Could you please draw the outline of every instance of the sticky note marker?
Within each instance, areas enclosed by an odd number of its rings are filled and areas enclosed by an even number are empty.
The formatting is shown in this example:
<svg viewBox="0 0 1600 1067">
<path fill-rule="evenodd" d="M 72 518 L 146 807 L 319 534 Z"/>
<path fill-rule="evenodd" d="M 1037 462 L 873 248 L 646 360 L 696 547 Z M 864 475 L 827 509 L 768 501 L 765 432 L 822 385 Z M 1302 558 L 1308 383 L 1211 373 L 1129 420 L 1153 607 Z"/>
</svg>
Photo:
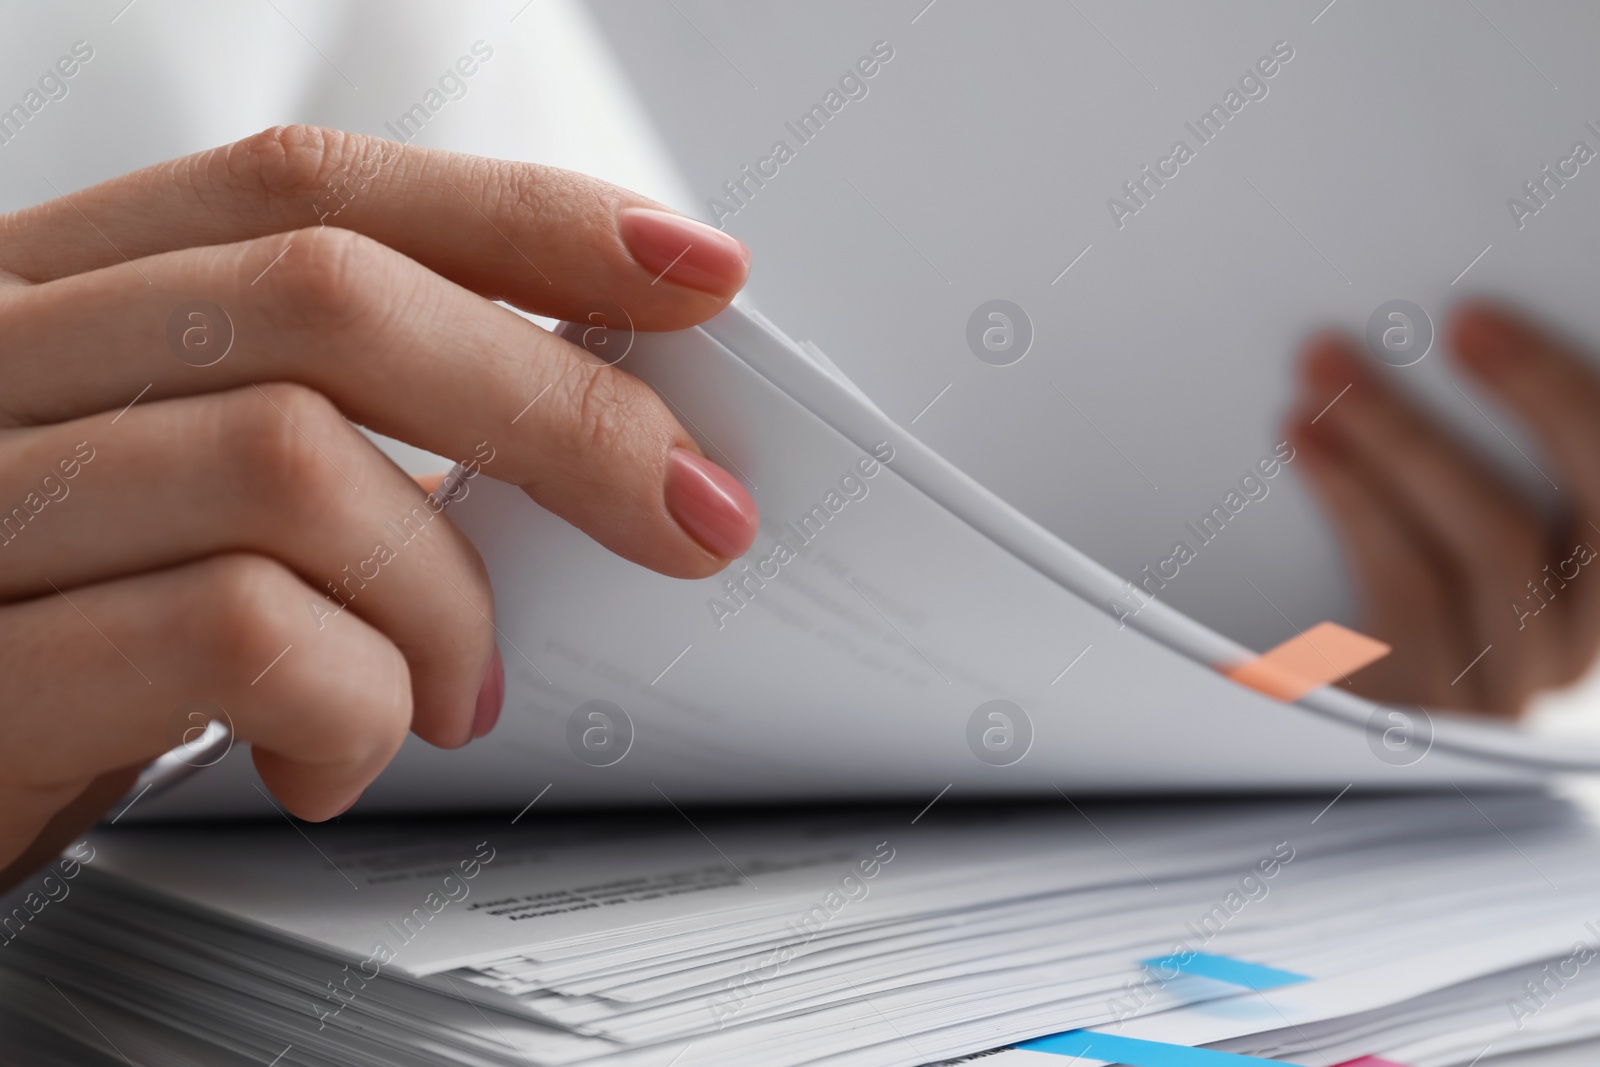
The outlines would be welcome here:
<svg viewBox="0 0 1600 1067">
<path fill-rule="evenodd" d="M 1324 686 L 1338 681 L 1385 656 L 1391 651 L 1390 646 L 1332 622 L 1322 622 L 1253 659 L 1241 664 L 1217 668 L 1223 675 L 1264 695 L 1286 702 L 1293 702 Z"/>
<path fill-rule="evenodd" d="M 1270 1064 L 1285 1067 L 1285 1062 L 1206 1049 L 1157 1042 L 1086 1030 L 1075 1030 L 1029 1041 L 1013 1046 L 1021 1050 L 1096 1060 L 1133 1067 L 1243 1067 L 1250 1064 Z"/>
<path fill-rule="evenodd" d="M 1191 952 L 1141 962 L 1162 977 L 1168 977 L 1174 972 L 1211 979 L 1257 991 L 1267 990 L 1308 981 L 1308 976 L 1285 970 L 1224 956 Z"/>
</svg>

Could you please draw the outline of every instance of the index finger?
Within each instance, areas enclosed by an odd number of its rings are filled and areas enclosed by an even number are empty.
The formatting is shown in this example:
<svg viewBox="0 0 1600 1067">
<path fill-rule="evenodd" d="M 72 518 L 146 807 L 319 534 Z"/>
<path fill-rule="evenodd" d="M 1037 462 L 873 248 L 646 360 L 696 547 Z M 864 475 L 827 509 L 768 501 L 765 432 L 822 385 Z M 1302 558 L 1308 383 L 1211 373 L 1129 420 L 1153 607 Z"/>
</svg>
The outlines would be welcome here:
<svg viewBox="0 0 1600 1067">
<path fill-rule="evenodd" d="M 682 329 L 715 315 L 743 285 L 751 259 L 742 242 L 718 230 L 664 209 L 654 201 L 588 176 L 534 164 L 493 160 L 307 126 L 275 127 L 230 145 L 163 163 L 0 218 L 0 270 L 39 283 L 183 248 L 224 244 L 321 224 L 357 230 L 480 294 L 559 319 L 581 321 L 604 300 L 624 305 L 640 329 Z"/>
<path fill-rule="evenodd" d="M 1600 374 L 1579 349 L 1507 307 L 1478 300 L 1462 307 L 1453 317 L 1454 340 L 1461 359 L 1493 393 L 1518 415 L 1547 449 L 1558 467 L 1557 476 L 1574 494 L 1586 520 L 1600 519 Z"/>
</svg>

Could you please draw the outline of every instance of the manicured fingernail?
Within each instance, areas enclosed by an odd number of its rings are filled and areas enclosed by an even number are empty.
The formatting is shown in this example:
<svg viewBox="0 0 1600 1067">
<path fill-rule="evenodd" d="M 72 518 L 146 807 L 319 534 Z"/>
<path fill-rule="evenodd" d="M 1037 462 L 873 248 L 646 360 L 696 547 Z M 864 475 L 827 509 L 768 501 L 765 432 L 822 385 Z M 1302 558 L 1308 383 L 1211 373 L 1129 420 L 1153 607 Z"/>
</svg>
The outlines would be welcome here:
<svg viewBox="0 0 1600 1067">
<path fill-rule="evenodd" d="M 703 457 L 682 448 L 674 448 L 669 457 L 665 493 L 668 509 L 683 529 L 707 550 L 726 559 L 735 559 L 749 548 L 756 536 L 759 518 L 757 506 L 747 492 L 730 474 Z"/>
<path fill-rule="evenodd" d="M 740 241 L 728 234 L 692 219 L 666 211 L 629 207 L 620 213 L 618 223 L 620 237 L 637 263 L 654 277 L 651 284 L 671 283 L 719 296 L 731 295 L 742 287 L 747 277 L 751 259 L 749 249 Z"/>
<path fill-rule="evenodd" d="M 505 689 L 504 663 L 497 647 L 488 671 L 481 686 L 476 702 L 472 738 L 477 739 L 487 735 L 497 723 L 501 712 Z"/>
</svg>

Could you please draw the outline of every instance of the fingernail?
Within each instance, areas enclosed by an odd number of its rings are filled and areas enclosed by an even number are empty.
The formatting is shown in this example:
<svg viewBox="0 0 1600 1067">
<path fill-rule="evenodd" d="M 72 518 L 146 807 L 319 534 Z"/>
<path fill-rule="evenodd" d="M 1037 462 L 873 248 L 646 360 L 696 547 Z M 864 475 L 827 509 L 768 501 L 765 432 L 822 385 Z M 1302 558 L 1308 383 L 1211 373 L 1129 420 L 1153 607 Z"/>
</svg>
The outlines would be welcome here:
<svg viewBox="0 0 1600 1067">
<path fill-rule="evenodd" d="M 364 789 L 355 795 L 340 811 L 335 814 L 332 818 L 338 818 L 349 812 L 360 800 L 364 794 Z"/>
<path fill-rule="evenodd" d="M 484 679 L 477 697 L 471 738 L 477 739 L 487 735 L 497 723 L 501 712 L 505 689 L 504 663 L 500 653 L 496 647 L 488 672 Z"/>
<path fill-rule="evenodd" d="M 749 548 L 756 535 L 759 517 L 756 504 L 742 486 L 727 472 L 703 457 L 682 448 L 674 448 L 669 457 L 665 493 L 668 509 L 683 529 L 708 551 L 727 559 L 737 558 Z"/>
<path fill-rule="evenodd" d="M 652 285 L 668 282 L 719 296 L 730 295 L 742 287 L 747 277 L 751 260 L 749 249 L 742 242 L 728 234 L 692 219 L 671 212 L 641 208 L 627 208 L 620 213 L 618 223 L 620 237 L 637 263 L 653 276 Z"/>
</svg>

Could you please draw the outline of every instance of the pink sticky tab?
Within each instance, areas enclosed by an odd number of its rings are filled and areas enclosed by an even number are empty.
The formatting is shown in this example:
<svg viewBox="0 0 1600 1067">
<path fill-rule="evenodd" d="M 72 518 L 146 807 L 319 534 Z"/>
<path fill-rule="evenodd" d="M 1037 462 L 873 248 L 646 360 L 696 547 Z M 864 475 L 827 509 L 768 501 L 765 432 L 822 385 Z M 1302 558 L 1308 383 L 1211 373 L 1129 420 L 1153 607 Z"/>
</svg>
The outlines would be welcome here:
<svg viewBox="0 0 1600 1067">
<path fill-rule="evenodd" d="M 1376 1057 L 1366 1056 L 1339 1064 L 1334 1067 L 1406 1067 L 1394 1062 Z"/>
<path fill-rule="evenodd" d="M 1274 699 L 1293 702 L 1324 686 L 1340 680 L 1388 654 L 1391 646 L 1331 622 L 1322 622 L 1253 659 L 1235 666 L 1219 668 L 1226 677 Z"/>
</svg>

